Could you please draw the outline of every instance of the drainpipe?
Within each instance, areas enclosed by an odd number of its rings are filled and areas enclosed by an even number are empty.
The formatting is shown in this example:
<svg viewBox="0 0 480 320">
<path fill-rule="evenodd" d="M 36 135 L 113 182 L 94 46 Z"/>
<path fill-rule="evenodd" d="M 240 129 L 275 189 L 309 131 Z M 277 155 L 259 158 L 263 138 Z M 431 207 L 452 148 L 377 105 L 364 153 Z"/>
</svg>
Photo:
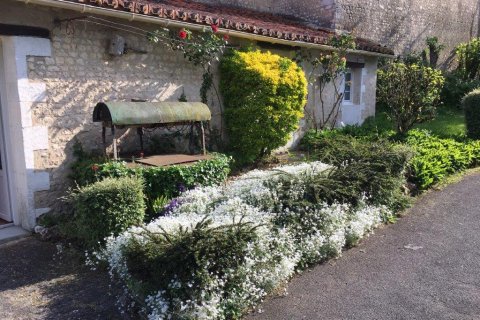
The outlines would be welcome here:
<svg viewBox="0 0 480 320">
<path fill-rule="evenodd" d="M 33 4 L 77 11 L 83 13 L 93 14 L 123 19 L 130 21 L 140 22 L 160 25 L 165 27 L 186 28 L 191 30 L 200 31 L 204 30 L 205 26 L 191 23 L 171 20 L 163 18 L 121 11 L 107 8 L 102 8 L 74 2 L 62 0 L 15 0 L 29 4 Z M 229 36 L 257 41 L 283 45 L 328 51 L 334 51 L 332 47 L 326 45 L 280 39 L 265 36 L 256 34 L 252 34 L 229 29 L 219 28 L 218 34 L 228 34 Z M 346 52 L 370 56 L 393 58 L 392 55 L 361 50 L 349 50 Z"/>
</svg>

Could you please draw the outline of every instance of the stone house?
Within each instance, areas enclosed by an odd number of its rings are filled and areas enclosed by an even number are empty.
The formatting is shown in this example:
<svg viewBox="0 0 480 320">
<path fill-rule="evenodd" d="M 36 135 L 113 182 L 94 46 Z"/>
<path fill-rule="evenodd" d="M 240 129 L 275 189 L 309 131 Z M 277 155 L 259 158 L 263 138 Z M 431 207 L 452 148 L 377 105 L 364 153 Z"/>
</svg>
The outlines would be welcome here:
<svg viewBox="0 0 480 320">
<path fill-rule="evenodd" d="M 100 124 L 92 122 L 92 112 L 96 103 L 102 101 L 129 101 L 133 99 L 145 99 L 151 101 L 176 101 L 183 92 L 190 101 L 200 101 L 199 90 L 202 79 L 202 70 L 186 62 L 182 55 L 148 42 L 145 33 L 165 26 L 199 31 L 213 24 L 219 25 L 219 34 L 228 34 L 233 43 L 253 43 L 284 55 L 292 55 L 298 48 L 315 53 L 332 49 L 325 44 L 336 30 L 321 28 L 291 16 L 258 11 L 253 8 L 242 8 L 181 0 L 149 1 L 111 0 L 3 0 L 0 20 L 0 224 L 9 222 L 29 230 L 34 227 L 39 216 L 59 207 L 59 200 L 69 185 L 68 175 L 73 156 L 73 144 L 76 139 L 90 149 L 102 149 Z M 359 123 L 375 113 L 376 70 L 379 57 L 392 57 L 392 50 L 366 38 L 357 37 L 356 49 L 349 52 L 347 58 L 351 68 L 341 86 L 346 92 L 339 119 L 346 123 Z M 109 45 L 116 35 L 122 35 L 132 52 L 116 56 L 109 54 Z M 313 83 L 309 89 L 308 111 L 318 108 L 318 91 Z M 220 117 L 218 106 L 212 105 L 213 127 Z M 304 65 L 307 74 L 312 66 Z"/>
</svg>

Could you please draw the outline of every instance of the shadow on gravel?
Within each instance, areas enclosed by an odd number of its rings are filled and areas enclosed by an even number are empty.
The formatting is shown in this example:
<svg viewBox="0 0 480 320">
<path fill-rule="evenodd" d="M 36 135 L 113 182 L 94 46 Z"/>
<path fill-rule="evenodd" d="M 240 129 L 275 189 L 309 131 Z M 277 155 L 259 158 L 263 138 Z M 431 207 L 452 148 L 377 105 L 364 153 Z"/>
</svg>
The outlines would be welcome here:
<svg viewBox="0 0 480 320">
<path fill-rule="evenodd" d="M 77 256 L 69 254 L 59 254 L 55 244 L 39 241 L 34 236 L 20 241 L 0 246 L 0 319 L 99 319 L 124 319 L 117 310 L 115 304 L 115 298 L 109 294 L 109 280 L 106 273 L 90 271 Z"/>
</svg>

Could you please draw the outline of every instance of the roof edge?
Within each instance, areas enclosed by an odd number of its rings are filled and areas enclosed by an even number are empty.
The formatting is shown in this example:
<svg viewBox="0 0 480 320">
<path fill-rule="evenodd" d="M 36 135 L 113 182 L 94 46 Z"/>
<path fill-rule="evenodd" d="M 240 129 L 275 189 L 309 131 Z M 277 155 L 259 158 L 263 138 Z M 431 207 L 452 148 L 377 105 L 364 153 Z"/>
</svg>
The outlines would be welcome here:
<svg viewBox="0 0 480 320">
<path fill-rule="evenodd" d="M 14 0 L 28 4 L 35 4 L 45 6 L 77 11 L 83 13 L 87 13 L 100 15 L 123 19 L 130 21 L 149 23 L 161 25 L 165 27 L 171 26 L 181 28 L 186 28 L 197 31 L 204 31 L 205 25 L 196 24 L 192 23 L 141 14 L 95 6 L 83 3 L 78 3 L 65 0 Z M 337 50 L 329 45 L 299 41 L 295 41 L 244 32 L 222 28 L 218 28 L 218 34 L 227 34 L 231 36 L 245 39 L 278 44 L 288 45 L 288 46 L 331 51 Z M 346 52 L 371 56 L 393 58 L 395 54 L 389 54 L 371 51 L 351 49 Z"/>
</svg>

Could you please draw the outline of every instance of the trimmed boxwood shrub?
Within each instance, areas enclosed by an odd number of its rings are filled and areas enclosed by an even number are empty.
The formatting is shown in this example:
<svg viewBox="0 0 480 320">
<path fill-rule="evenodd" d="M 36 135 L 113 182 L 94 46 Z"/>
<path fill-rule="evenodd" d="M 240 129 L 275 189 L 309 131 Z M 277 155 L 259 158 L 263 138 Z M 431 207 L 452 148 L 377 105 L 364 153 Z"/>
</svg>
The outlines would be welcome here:
<svg viewBox="0 0 480 320">
<path fill-rule="evenodd" d="M 75 235 L 82 243 L 88 247 L 94 247 L 103 242 L 105 237 L 112 235 L 117 235 L 131 226 L 139 224 L 143 222 L 145 211 L 145 207 L 143 189 L 143 180 L 136 177 L 124 177 L 120 178 L 108 178 L 90 185 L 80 188 L 72 194 L 74 213 Z"/>
<path fill-rule="evenodd" d="M 225 105 L 225 116 L 230 147 L 238 165 L 251 163 L 268 154 L 275 149 L 285 145 L 291 133 L 298 127 L 299 121 L 303 115 L 303 110 L 306 103 L 307 81 L 304 72 L 296 63 L 291 60 L 269 52 L 254 51 L 244 52 L 233 50 L 223 57 L 220 67 L 221 77 L 221 90 Z"/>
<path fill-rule="evenodd" d="M 465 112 L 465 117 L 467 133 L 467 137 L 474 139 L 480 139 L 480 89 L 475 89 L 469 93 L 463 98 L 462 102 Z"/>
<path fill-rule="evenodd" d="M 154 205 L 155 200 L 162 198 L 172 198 L 178 196 L 180 192 L 198 186 L 209 186 L 224 183 L 230 173 L 231 157 L 221 154 L 215 154 L 212 159 L 199 161 L 190 165 L 176 165 L 165 167 L 142 166 L 134 167 L 130 167 L 124 162 L 112 161 L 96 164 L 91 164 L 86 168 L 80 168 L 82 173 L 82 181 L 75 181 L 80 185 L 84 185 L 110 177 L 140 176 L 145 180 L 144 192 L 147 199 L 147 206 L 150 214 L 155 214 Z"/>
</svg>

